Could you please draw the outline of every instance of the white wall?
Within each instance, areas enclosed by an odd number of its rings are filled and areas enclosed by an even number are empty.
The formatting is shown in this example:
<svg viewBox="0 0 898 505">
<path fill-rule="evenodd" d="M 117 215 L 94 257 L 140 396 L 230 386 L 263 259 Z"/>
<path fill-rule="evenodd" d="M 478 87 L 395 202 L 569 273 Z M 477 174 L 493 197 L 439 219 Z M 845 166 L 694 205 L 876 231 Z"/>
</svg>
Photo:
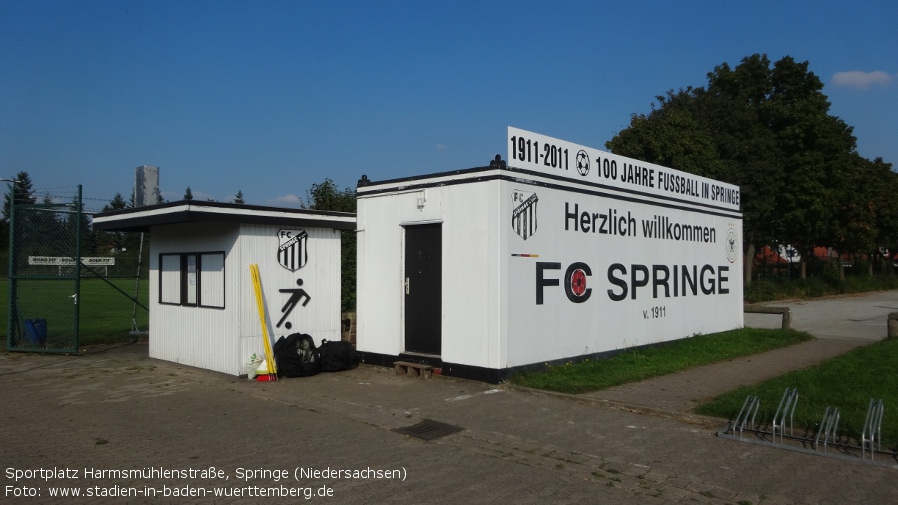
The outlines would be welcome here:
<svg viewBox="0 0 898 505">
<path fill-rule="evenodd" d="M 427 189 L 425 194 L 420 191 L 401 192 L 370 198 L 360 198 L 358 202 L 359 229 L 357 326 L 359 350 L 394 355 L 404 352 L 403 280 L 404 276 L 404 230 L 418 223 L 442 222 L 442 356 L 443 361 L 495 368 L 502 350 L 499 321 L 499 285 L 501 262 L 498 252 L 501 237 L 498 232 L 498 181 L 473 184 L 453 185 Z M 426 201 L 418 207 L 423 194 Z"/>
<path fill-rule="evenodd" d="M 498 301 L 500 259 L 498 253 L 500 236 L 496 233 L 498 204 L 496 197 L 499 186 L 497 181 L 441 187 L 444 214 L 443 235 L 443 307 L 442 359 L 447 362 L 492 368 L 498 361 L 500 347 Z"/>
<path fill-rule="evenodd" d="M 397 355 L 403 351 L 402 300 L 402 255 L 403 233 L 399 211 L 399 204 L 414 205 L 414 196 L 397 195 L 390 200 L 357 199 L 358 230 L 357 235 L 357 350 L 393 355 Z"/>
<path fill-rule="evenodd" d="M 153 228 L 150 243 L 150 325 L 149 352 L 151 357 L 228 373 L 236 373 L 232 364 L 239 360 L 232 334 L 237 322 L 237 313 L 230 309 L 235 306 L 234 276 L 228 267 L 230 252 L 237 235 L 237 225 L 198 223 L 165 226 Z M 165 253 L 210 252 L 225 251 L 225 309 L 201 307 L 186 307 L 159 303 L 159 254 Z"/>
<path fill-rule="evenodd" d="M 727 256 L 727 236 L 730 229 L 742 241 L 741 219 L 717 215 L 708 209 L 659 202 L 652 204 L 570 191 L 504 183 L 508 194 L 518 188 L 535 192 L 539 199 L 539 227 L 526 241 L 507 227 L 510 252 L 528 253 L 533 257 L 508 257 L 508 360 L 502 365 L 510 367 L 626 348 L 742 327 L 742 243 L 735 243 L 736 256 Z M 647 237 L 644 226 L 655 222 L 656 215 L 671 220 L 660 222 L 667 231 L 667 224 L 689 224 L 714 233 L 714 242 L 701 242 Z M 699 273 L 706 264 L 715 270 L 714 294 L 705 294 L 698 285 L 696 294 L 684 293 L 681 271 L 684 265 L 690 273 L 694 267 Z M 591 274 L 585 277 L 588 296 L 574 296 L 572 302 L 565 291 L 565 271 L 575 262 L 584 262 Z M 617 224 L 626 224 L 626 233 L 600 233 L 593 230 L 593 214 L 598 214 L 596 225 L 601 232 L 602 215 L 618 216 Z M 657 298 L 653 289 L 654 264 L 668 268 L 668 297 L 659 282 Z M 633 299 L 633 265 L 645 265 L 649 275 L 649 285 L 637 288 Z M 560 268 L 543 270 L 543 303 L 537 304 L 538 278 L 537 266 L 558 263 Z M 722 268 L 728 293 L 721 293 L 716 281 Z M 673 265 L 678 267 L 677 290 L 680 296 L 674 296 Z M 627 296 L 621 300 L 614 299 L 623 294 L 623 281 L 627 283 Z M 581 220 L 584 212 L 588 214 L 587 232 Z M 613 264 L 623 265 L 626 274 L 619 268 L 609 271 Z M 705 289 L 710 291 L 710 275 L 706 275 Z M 637 284 L 644 277 L 637 269 Z M 577 219 L 567 218 L 577 209 Z M 658 276 L 664 278 L 663 269 L 659 268 Z M 558 286 L 548 285 L 556 279 Z"/>
<path fill-rule="evenodd" d="M 312 335 L 317 345 L 323 340 L 340 340 L 341 273 L 340 256 L 340 232 L 334 229 L 299 227 L 308 233 L 309 255 L 308 263 L 294 273 L 277 263 L 278 240 L 276 234 L 282 227 L 243 224 L 240 229 L 230 267 L 232 272 L 240 272 L 235 276 L 235 289 L 239 303 L 239 325 L 235 328 L 239 339 L 240 359 L 244 361 L 253 353 L 262 354 L 264 350 L 261 339 L 262 331 L 249 266 L 254 263 L 259 265 L 263 297 L 266 308 L 269 335 L 273 343 L 279 337 L 294 333 L 306 333 Z M 296 306 L 280 327 L 276 327 L 283 314 L 282 309 L 291 296 L 280 289 L 303 289 L 311 298 L 306 306 Z M 302 287 L 295 284 L 298 279 L 303 279 Z M 292 328 L 286 327 L 289 322 Z"/>
<path fill-rule="evenodd" d="M 404 227 L 416 223 L 441 222 L 443 235 L 442 356 L 443 362 L 501 369 L 666 341 L 701 334 L 742 327 L 741 220 L 739 213 L 655 197 L 640 198 L 624 192 L 604 191 L 570 182 L 566 190 L 517 175 L 482 181 L 448 184 L 419 190 L 364 195 L 358 199 L 358 349 L 364 351 L 396 356 L 404 351 L 403 293 Z M 652 282 L 617 302 L 611 298 L 623 290 L 609 278 L 609 266 L 618 263 L 626 267 L 627 275 L 612 271 L 614 279 L 626 278 L 629 287 L 633 265 L 645 265 L 651 275 L 656 264 L 678 269 L 677 290 L 682 293 L 680 270 L 712 266 L 716 277 L 723 266 L 726 294 L 715 285 L 714 294 L 690 294 L 664 297 L 662 285 L 658 298 L 653 297 Z M 714 242 L 690 242 L 648 237 L 642 223 L 652 222 L 658 215 L 714 233 Z M 514 192 L 535 193 L 538 197 L 537 228 L 526 240 L 511 228 Z M 565 293 L 564 271 L 575 262 L 584 262 L 590 272 L 585 278 L 589 296 L 572 302 Z M 609 214 L 624 218 L 632 234 L 592 233 L 592 214 Z M 544 270 L 543 303 L 537 304 L 537 264 L 559 263 L 561 268 Z M 730 230 L 737 239 L 734 256 L 727 257 L 727 237 Z M 581 213 L 589 213 L 590 232 L 581 231 Z M 578 210 L 577 219 L 566 219 L 565 202 L 568 214 Z M 558 286 L 549 285 L 556 278 Z"/>
<path fill-rule="evenodd" d="M 243 364 L 252 353 L 264 354 L 261 338 L 262 330 L 249 267 L 251 263 L 259 264 L 269 335 L 273 342 L 279 336 L 295 332 L 310 333 L 320 345 L 321 339 L 340 340 L 340 231 L 324 228 L 298 227 L 309 234 L 309 261 L 304 267 L 292 273 L 277 263 L 278 230 L 289 227 L 208 223 L 193 223 L 153 227 L 150 254 L 150 353 L 152 357 L 236 375 L 243 372 Z M 159 254 L 164 253 L 225 251 L 225 309 L 159 304 Z M 312 297 L 307 306 L 297 306 L 278 329 L 277 324 L 282 315 L 281 309 L 289 298 L 289 293 L 281 293 L 280 289 L 294 289 L 298 278 L 303 279 L 302 288 Z M 285 327 L 289 321 L 291 329 Z"/>
</svg>

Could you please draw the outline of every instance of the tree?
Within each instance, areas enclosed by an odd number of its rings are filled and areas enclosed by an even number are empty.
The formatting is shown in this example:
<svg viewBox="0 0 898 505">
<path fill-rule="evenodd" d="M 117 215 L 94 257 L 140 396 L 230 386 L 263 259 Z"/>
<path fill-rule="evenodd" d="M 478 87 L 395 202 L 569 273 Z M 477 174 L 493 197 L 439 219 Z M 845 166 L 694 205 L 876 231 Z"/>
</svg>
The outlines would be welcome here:
<svg viewBox="0 0 898 505">
<path fill-rule="evenodd" d="M 104 255 L 112 253 L 116 253 L 123 248 L 126 249 L 133 244 L 131 238 L 132 234 L 123 232 L 97 231 L 95 239 L 97 253 Z M 131 203 L 126 202 L 120 192 L 116 193 L 113 198 L 103 207 L 101 212 L 109 212 L 127 209 L 133 206 L 133 197 Z"/>
<path fill-rule="evenodd" d="M 876 234 L 876 246 L 884 248 L 890 252 L 890 256 L 894 256 L 898 251 L 898 201 L 895 197 L 898 193 L 898 174 L 892 168 L 892 164 L 886 163 L 880 158 L 875 158 L 870 164 L 871 182 L 869 186 L 873 191 L 874 218 Z M 877 254 L 878 258 L 882 259 L 881 255 Z"/>
<path fill-rule="evenodd" d="M 103 206 L 102 212 L 109 212 L 113 211 L 126 209 L 130 206 L 122 197 L 121 193 L 116 193 L 112 200 L 108 203 Z"/>
<path fill-rule="evenodd" d="M 189 201 L 193 200 L 193 195 L 190 187 L 188 186 L 183 197 L 184 200 Z"/>
<path fill-rule="evenodd" d="M 611 140 L 606 143 L 606 147 L 617 154 L 654 163 L 692 173 L 713 178 L 719 177 L 723 167 L 714 139 L 707 127 L 698 120 L 693 110 L 694 92 L 692 88 L 675 92 L 669 91 L 666 96 L 657 96 L 660 106 L 652 105 L 652 110 L 648 115 L 632 114 L 630 127 L 622 131 Z"/>
<path fill-rule="evenodd" d="M 2 261 L 3 272 L 7 272 L 9 246 L 10 226 L 10 206 L 11 198 L 18 204 L 33 204 L 38 200 L 33 193 L 32 183 L 29 175 L 26 171 L 22 171 L 15 175 L 16 183 L 9 183 L 10 190 L 4 195 L 4 204 L 2 214 L 2 219 L 0 219 L 0 257 Z"/>
<path fill-rule="evenodd" d="M 783 184 L 776 200 L 776 211 L 782 222 L 784 238 L 802 250 L 802 278 L 806 277 L 807 258 L 813 257 L 814 246 L 830 245 L 839 201 L 838 192 L 845 190 L 837 183 L 853 170 L 856 157 L 856 141 L 851 128 L 840 119 L 829 114 L 830 102 L 822 92 L 823 84 L 815 74 L 809 71 L 807 62 L 798 63 L 788 56 L 775 63 L 771 75 L 772 93 L 767 104 L 770 128 L 776 136 L 783 176 Z"/>
<path fill-rule="evenodd" d="M 80 242 L 79 247 L 81 256 L 94 254 L 96 250 L 96 234 L 93 230 L 87 215 L 83 211 L 77 196 L 72 199 L 72 208 L 76 211 L 66 215 L 64 225 L 64 229 L 74 237 L 79 226 L 80 226 Z"/>
<path fill-rule="evenodd" d="M 852 129 L 838 118 L 830 115 L 828 98 L 822 93 L 823 83 L 808 68 L 808 62 L 798 62 L 787 56 L 772 65 L 766 55 L 756 54 L 745 58 L 733 69 L 724 62 L 707 75 L 708 86 L 669 92 L 648 115 L 634 115 L 629 127 L 606 143 L 606 147 L 616 153 L 729 182 L 740 186 L 742 201 L 746 283 L 751 282 L 751 264 L 756 246 L 781 243 L 795 245 L 801 249 L 803 263 L 815 245 L 823 245 L 834 236 L 834 214 L 839 200 L 833 182 L 850 167 L 856 153 Z M 802 263 L 802 276 L 807 271 Z"/>
<path fill-rule="evenodd" d="M 109 274 L 121 277 L 134 277 L 137 267 L 138 259 L 141 255 L 141 237 L 142 233 L 136 232 L 96 231 L 94 238 L 96 255 L 103 256 L 113 255 L 116 259 L 115 267 Z M 109 212 L 132 208 L 134 201 L 126 202 L 120 193 L 116 193 L 112 199 L 103 207 L 102 212 Z M 147 276 L 148 264 L 144 256 L 140 275 Z M 148 249 L 149 235 L 143 237 L 143 252 Z"/>
<path fill-rule="evenodd" d="M 338 190 L 336 185 L 330 178 L 326 178 L 321 184 L 313 184 L 307 194 L 308 208 L 304 204 L 303 208 L 325 211 L 356 212 L 356 191 L 351 188 L 346 188 L 342 191 Z M 341 304 L 343 311 L 350 311 L 356 308 L 356 262 L 357 252 L 356 239 L 354 231 L 342 231 L 341 236 Z"/>
<path fill-rule="evenodd" d="M 233 203 L 240 205 L 241 205 L 245 204 L 244 197 L 242 190 L 238 190 L 238 191 L 234 198 Z"/>
<path fill-rule="evenodd" d="M 712 135 L 722 162 L 725 166 L 719 178 L 740 186 L 744 220 L 743 225 L 744 271 L 746 284 L 751 281 L 751 268 L 755 249 L 763 245 L 777 242 L 780 224 L 776 210 L 776 199 L 783 177 L 775 135 L 769 128 L 764 105 L 773 92 L 770 80 L 770 63 L 766 55 L 755 55 L 746 58 L 733 70 L 725 63 L 718 66 L 708 76 L 708 88 L 697 90 L 697 118 Z"/>
<path fill-rule="evenodd" d="M 29 174 L 24 171 L 17 173 L 15 179 L 17 182 L 10 184 L 14 195 L 14 200 L 16 204 L 33 204 L 38 200 L 33 193 L 32 183 Z M 3 220 L 8 222 L 10 214 L 10 193 L 6 193 L 4 199 L 3 216 Z"/>
<path fill-rule="evenodd" d="M 307 201 L 310 202 L 307 208 L 311 209 L 348 212 L 356 212 L 356 197 L 355 190 L 351 188 L 346 188 L 342 191 L 338 190 L 335 183 L 328 177 L 321 184 L 313 184 L 311 188 L 307 193 Z"/>
</svg>

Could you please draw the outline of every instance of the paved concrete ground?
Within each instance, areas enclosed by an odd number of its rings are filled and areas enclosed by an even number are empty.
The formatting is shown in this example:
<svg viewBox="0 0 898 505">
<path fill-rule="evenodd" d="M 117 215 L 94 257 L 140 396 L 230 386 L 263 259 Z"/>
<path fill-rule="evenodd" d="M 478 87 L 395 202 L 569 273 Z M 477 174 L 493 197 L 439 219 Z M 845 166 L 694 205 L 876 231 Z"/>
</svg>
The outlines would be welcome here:
<svg viewBox="0 0 898 505">
<path fill-rule="evenodd" d="M 0 441 L 5 498 L 19 492 L 40 493 L 39 497 L 13 500 L 24 503 L 87 503 L 88 499 L 50 498 L 50 487 L 68 486 L 84 492 L 133 492 L 137 496 L 90 498 L 90 503 L 290 503 L 307 500 L 251 496 L 263 490 L 307 487 L 333 496 L 308 499 L 324 503 L 680 503 L 898 503 L 898 470 L 725 440 L 714 437 L 715 428 L 683 418 L 693 397 L 705 395 L 704 385 L 716 384 L 734 373 L 730 366 L 700 368 L 685 384 L 677 373 L 638 394 L 613 399 L 614 390 L 582 398 L 526 392 L 444 377 L 427 381 L 394 376 L 391 370 L 365 366 L 352 371 L 269 383 L 253 382 L 148 358 L 145 345 L 138 344 L 83 357 L 0 354 L 0 417 L 4 428 Z M 428 442 L 390 431 L 428 418 L 464 428 L 461 432 Z M 296 468 L 342 470 L 399 469 L 399 478 L 364 478 L 363 474 L 293 479 Z M 224 470 L 225 478 L 111 474 L 107 471 L 152 469 L 201 470 Z M 244 498 L 164 497 L 162 493 L 189 490 L 213 492 L 215 488 L 244 493 Z M 865 343 L 873 341 L 845 324 L 844 334 L 817 340 Z M 860 305 L 898 305 L 898 292 L 884 299 L 856 297 Z M 752 358 L 756 376 L 777 360 L 761 354 Z M 778 359 L 786 364 L 809 352 L 805 346 Z M 663 403 L 673 390 L 686 390 L 685 401 Z M 800 327 L 807 303 L 793 309 L 795 326 Z M 291 475 L 285 480 L 274 472 L 283 470 Z M 53 475 L 32 472 L 56 468 Z M 16 470 L 27 474 L 16 482 Z"/>
</svg>

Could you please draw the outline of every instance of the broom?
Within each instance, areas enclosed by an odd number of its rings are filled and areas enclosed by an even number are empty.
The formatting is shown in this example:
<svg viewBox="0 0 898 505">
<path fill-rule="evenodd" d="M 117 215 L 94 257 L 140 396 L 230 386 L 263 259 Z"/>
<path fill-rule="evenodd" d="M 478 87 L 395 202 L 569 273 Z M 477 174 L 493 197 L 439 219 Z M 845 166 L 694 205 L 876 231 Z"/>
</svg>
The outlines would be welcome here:
<svg viewBox="0 0 898 505">
<path fill-rule="evenodd" d="M 257 380 L 262 381 L 272 381 L 277 380 L 276 366 L 270 340 L 268 335 L 263 297 L 261 287 L 261 283 L 259 271 L 257 264 L 251 264 L 250 268 L 259 315 L 263 338 L 267 373 L 257 376 Z"/>
</svg>

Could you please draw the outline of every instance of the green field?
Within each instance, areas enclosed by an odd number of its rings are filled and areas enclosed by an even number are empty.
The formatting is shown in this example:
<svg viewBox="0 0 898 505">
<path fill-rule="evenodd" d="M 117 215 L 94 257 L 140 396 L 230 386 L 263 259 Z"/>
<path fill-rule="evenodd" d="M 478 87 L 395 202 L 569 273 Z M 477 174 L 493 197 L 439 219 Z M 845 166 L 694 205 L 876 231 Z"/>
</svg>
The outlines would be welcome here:
<svg viewBox="0 0 898 505">
<path fill-rule="evenodd" d="M 84 277 L 81 281 L 79 302 L 79 346 L 97 345 L 129 340 L 130 336 L 133 302 L 101 279 Z M 63 334 L 70 335 L 74 326 L 74 280 L 20 280 L 20 310 L 25 318 L 41 318 L 47 321 L 48 339 L 52 340 L 52 335 Z M 2 318 L 0 328 L 4 350 L 7 346 L 9 298 L 9 280 L 0 278 L 0 311 Z M 133 295 L 135 290 L 135 279 L 109 279 L 113 284 L 129 295 Z M 136 315 L 138 327 L 144 331 L 148 326 L 148 312 L 138 305 Z M 142 304 L 148 307 L 148 280 L 141 279 L 138 296 Z"/>
</svg>

